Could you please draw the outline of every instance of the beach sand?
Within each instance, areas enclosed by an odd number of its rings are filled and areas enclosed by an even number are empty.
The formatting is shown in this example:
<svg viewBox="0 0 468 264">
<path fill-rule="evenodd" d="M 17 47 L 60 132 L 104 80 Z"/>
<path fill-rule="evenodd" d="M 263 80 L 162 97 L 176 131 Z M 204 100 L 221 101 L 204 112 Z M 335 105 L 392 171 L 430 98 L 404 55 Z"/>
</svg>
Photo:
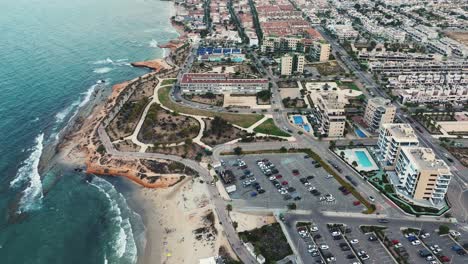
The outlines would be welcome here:
<svg viewBox="0 0 468 264">
<path fill-rule="evenodd" d="M 162 189 L 140 189 L 135 191 L 132 198 L 139 203 L 144 211 L 142 217 L 147 229 L 147 240 L 145 254 L 141 259 L 140 263 L 144 264 L 155 263 L 199 263 L 199 259 L 218 255 L 219 247 L 224 246 L 233 257 L 234 255 L 223 233 L 215 214 L 213 214 L 214 222 L 207 220 L 207 215 L 209 215 L 213 208 L 210 203 L 206 183 L 200 183 L 199 179 L 195 179 L 187 178 L 180 183 L 173 187 Z M 208 231 L 201 235 L 201 239 L 197 239 L 194 230 L 204 228 Z M 211 238 L 209 234 L 214 234 Z"/>
</svg>

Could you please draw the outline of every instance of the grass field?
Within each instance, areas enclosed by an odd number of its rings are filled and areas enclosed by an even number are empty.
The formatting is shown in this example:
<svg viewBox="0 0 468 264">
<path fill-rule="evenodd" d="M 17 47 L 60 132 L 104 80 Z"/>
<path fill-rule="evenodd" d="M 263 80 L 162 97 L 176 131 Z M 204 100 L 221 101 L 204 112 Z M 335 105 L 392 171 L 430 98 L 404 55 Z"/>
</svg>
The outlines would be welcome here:
<svg viewBox="0 0 468 264">
<path fill-rule="evenodd" d="M 164 79 L 161 84 L 161 86 L 170 85 L 175 83 L 176 81 L 176 79 Z"/>
<path fill-rule="evenodd" d="M 240 114 L 222 113 L 218 113 L 189 107 L 178 104 L 172 101 L 169 96 L 171 87 L 164 87 L 159 89 L 158 94 L 159 99 L 161 103 L 168 108 L 176 112 L 180 113 L 210 117 L 218 116 L 231 123 L 245 128 L 249 127 L 258 121 L 263 118 L 263 115 L 253 114 Z"/>
<path fill-rule="evenodd" d="M 269 118 L 261 124 L 255 128 L 254 127 L 254 132 L 260 133 L 277 136 L 284 137 L 290 137 L 290 134 L 287 133 L 283 131 L 274 124 L 274 120 L 271 118 Z"/>
<path fill-rule="evenodd" d="M 360 91 L 359 87 L 353 82 L 337 82 L 337 84 L 341 87 L 358 91 Z"/>
</svg>

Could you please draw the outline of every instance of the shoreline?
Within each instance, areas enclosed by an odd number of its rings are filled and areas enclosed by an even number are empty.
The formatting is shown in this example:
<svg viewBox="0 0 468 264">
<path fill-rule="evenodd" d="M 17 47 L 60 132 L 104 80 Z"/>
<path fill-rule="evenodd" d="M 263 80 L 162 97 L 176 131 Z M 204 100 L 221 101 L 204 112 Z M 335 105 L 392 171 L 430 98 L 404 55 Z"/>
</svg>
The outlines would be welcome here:
<svg viewBox="0 0 468 264">
<path fill-rule="evenodd" d="M 177 66 L 172 65 L 170 58 L 178 48 L 184 45 L 187 40 L 179 31 L 183 28 L 176 28 L 171 20 L 171 24 L 180 36 L 158 47 L 169 50 L 164 57 L 142 62 L 133 62 L 131 66 L 148 68 L 152 71 L 134 79 L 115 84 L 110 89 L 99 89 L 88 103 L 80 109 L 76 116 L 71 119 L 68 126 L 64 128 L 55 144 L 49 147 L 50 152 L 42 157 L 43 170 L 57 166 L 65 166 L 82 169 L 84 173 L 125 178 L 121 180 L 131 186 L 128 196 L 131 201 L 131 208 L 141 216 L 145 230 L 140 242 L 144 241 L 142 248 L 138 253 L 137 264 L 162 263 L 191 263 L 196 262 L 200 259 L 218 255 L 218 249 L 222 246 L 236 258 L 222 230 L 210 200 L 206 183 L 191 177 L 186 177 L 180 181 L 180 175 L 167 175 L 157 178 L 155 182 L 149 182 L 141 177 L 142 173 L 147 174 L 149 168 L 145 168 L 138 158 L 115 156 L 111 153 L 98 151 L 105 144 L 100 140 L 99 131 L 103 125 L 107 125 L 116 115 L 114 110 L 121 102 L 130 89 L 145 82 L 149 83 L 154 76 L 177 72 Z"/>
</svg>

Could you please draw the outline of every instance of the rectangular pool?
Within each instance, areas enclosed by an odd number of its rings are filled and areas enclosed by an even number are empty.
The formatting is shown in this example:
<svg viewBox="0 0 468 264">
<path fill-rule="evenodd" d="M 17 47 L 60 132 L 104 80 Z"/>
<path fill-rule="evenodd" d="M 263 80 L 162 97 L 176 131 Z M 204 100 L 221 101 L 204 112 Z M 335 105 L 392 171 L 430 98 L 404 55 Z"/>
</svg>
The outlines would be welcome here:
<svg viewBox="0 0 468 264">
<path fill-rule="evenodd" d="M 356 128 L 355 131 L 356 135 L 361 138 L 365 138 L 367 137 L 365 133 L 361 130 Z"/>
<path fill-rule="evenodd" d="M 303 127 L 306 132 L 310 132 L 310 126 L 308 124 L 304 124 Z"/>
<path fill-rule="evenodd" d="M 304 124 L 304 122 L 302 116 L 296 115 L 294 117 L 293 115 L 293 120 L 296 125 L 300 125 Z"/>
<path fill-rule="evenodd" d="M 366 153 L 365 151 L 355 151 L 355 154 L 358 160 L 358 162 L 360 166 L 365 168 L 372 167 L 373 165 Z"/>
</svg>

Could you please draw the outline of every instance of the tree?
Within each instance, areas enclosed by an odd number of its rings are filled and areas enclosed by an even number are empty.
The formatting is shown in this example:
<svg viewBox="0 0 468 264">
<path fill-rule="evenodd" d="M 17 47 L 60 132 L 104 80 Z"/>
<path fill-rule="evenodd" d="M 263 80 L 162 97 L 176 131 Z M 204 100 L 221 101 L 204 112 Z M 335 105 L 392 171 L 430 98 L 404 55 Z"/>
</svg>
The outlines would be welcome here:
<svg viewBox="0 0 468 264">
<path fill-rule="evenodd" d="M 439 228 L 439 235 L 448 234 L 450 230 L 449 226 L 445 225 L 440 225 Z"/>
<path fill-rule="evenodd" d="M 235 230 L 236 229 L 237 229 L 238 226 L 238 222 L 235 222 L 235 220 L 232 224 Z"/>
<path fill-rule="evenodd" d="M 333 140 L 329 142 L 330 144 L 330 149 L 333 149 L 331 150 L 335 149 L 336 145 L 336 142 Z"/>
<path fill-rule="evenodd" d="M 297 207 L 298 206 L 294 203 L 291 203 L 287 205 L 288 209 L 291 210 L 295 210 Z"/>
<path fill-rule="evenodd" d="M 242 153 L 242 148 L 241 147 L 237 147 L 233 149 L 235 155 L 236 155 L 240 156 Z"/>
<path fill-rule="evenodd" d="M 264 90 L 259 92 L 258 91 L 257 96 L 258 98 L 263 101 L 268 101 L 271 97 L 271 92 L 268 90 Z"/>
<path fill-rule="evenodd" d="M 284 147 L 284 146 L 280 148 L 280 152 L 285 153 L 288 151 L 286 147 Z"/>
<path fill-rule="evenodd" d="M 226 210 L 230 212 L 231 210 L 232 212 L 232 206 L 233 205 L 229 204 L 226 206 Z"/>
<path fill-rule="evenodd" d="M 340 156 L 343 160 L 345 156 L 345 155 L 344 151 L 342 151 L 340 152 Z"/>
<path fill-rule="evenodd" d="M 352 164 L 353 167 L 357 167 L 358 165 L 359 164 L 355 161 L 353 161 Z"/>
</svg>

